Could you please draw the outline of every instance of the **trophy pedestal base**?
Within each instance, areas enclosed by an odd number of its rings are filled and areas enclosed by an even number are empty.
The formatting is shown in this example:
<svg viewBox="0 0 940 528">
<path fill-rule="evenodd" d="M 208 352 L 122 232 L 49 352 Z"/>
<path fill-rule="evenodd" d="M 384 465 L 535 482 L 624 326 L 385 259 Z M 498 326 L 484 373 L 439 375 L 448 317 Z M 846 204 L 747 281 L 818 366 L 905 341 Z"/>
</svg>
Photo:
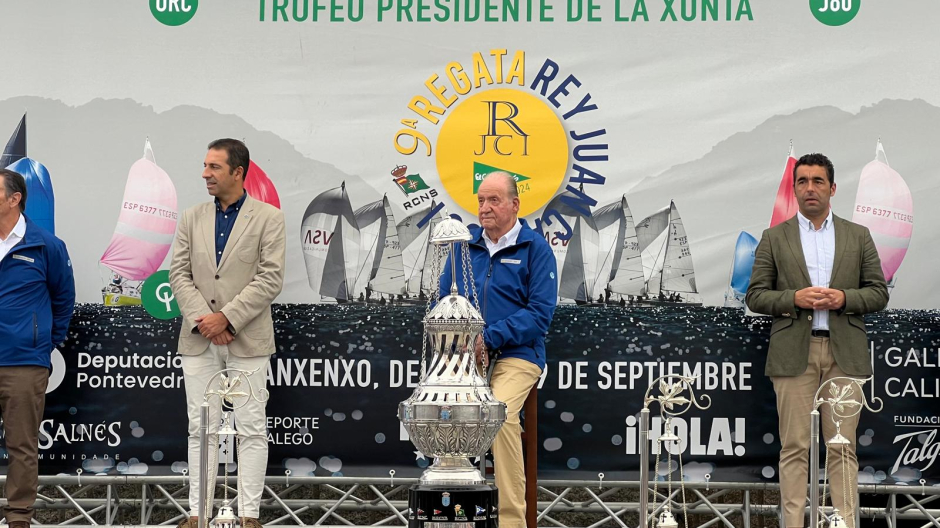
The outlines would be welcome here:
<svg viewBox="0 0 940 528">
<path fill-rule="evenodd" d="M 409 528 L 498 528 L 498 492 L 494 485 L 426 485 L 418 484 L 409 489 Z"/>
</svg>

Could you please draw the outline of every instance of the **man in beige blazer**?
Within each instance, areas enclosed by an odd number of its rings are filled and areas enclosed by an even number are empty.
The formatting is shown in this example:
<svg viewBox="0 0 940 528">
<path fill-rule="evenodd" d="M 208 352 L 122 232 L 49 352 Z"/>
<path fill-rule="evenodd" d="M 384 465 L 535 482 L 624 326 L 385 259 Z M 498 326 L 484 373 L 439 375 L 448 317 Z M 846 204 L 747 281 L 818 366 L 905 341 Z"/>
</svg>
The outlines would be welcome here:
<svg viewBox="0 0 940 528">
<path fill-rule="evenodd" d="M 179 524 L 181 528 L 196 528 L 201 494 L 199 487 L 199 435 L 200 408 L 210 378 L 222 369 L 229 368 L 252 371 L 248 378 L 256 395 L 265 385 L 267 364 L 275 349 L 271 304 L 282 289 L 285 259 L 285 226 L 282 211 L 248 196 L 243 187 L 249 164 L 249 151 L 242 142 L 231 138 L 210 142 L 202 176 L 214 201 L 195 206 L 185 211 L 179 222 L 170 273 L 171 286 L 184 318 L 177 347 L 182 358 L 189 424 L 189 439 L 190 517 Z M 240 481 L 239 512 L 244 528 L 261 528 L 258 519 L 268 453 L 266 429 L 265 403 L 253 397 L 236 399 L 235 423 L 240 439 L 238 458 Z M 220 418 L 219 402 L 214 398 L 210 412 L 210 433 L 217 431 Z M 210 460 L 209 490 L 214 490 L 218 463 Z M 218 452 L 216 435 L 210 435 L 209 456 Z M 248 392 L 248 384 L 242 383 L 243 392 Z"/>
<path fill-rule="evenodd" d="M 829 202 L 836 190 L 833 164 L 822 154 L 808 154 L 799 159 L 794 170 L 794 190 L 799 206 L 797 216 L 764 232 L 757 249 L 746 302 L 752 311 L 773 316 L 765 374 L 772 379 L 777 397 L 781 447 L 779 470 L 782 508 L 786 527 L 803 527 L 807 485 L 810 412 L 816 390 L 830 379 L 841 376 L 862 377 L 872 375 L 871 364 L 863 314 L 881 310 L 887 305 L 888 293 L 878 254 L 868 228 L 832 215 Z M 853 526 L 858 467 L 855 449 L 857 417 L 843 421 L 840 432 L 851 442 L 847 447 L 844 468 L 841 457 L 835 452 L 829 461 L 832 503 Z M 836 434 L 829 406 L 824 404 L 820 410 L 824 442 Z"/>
</svg>

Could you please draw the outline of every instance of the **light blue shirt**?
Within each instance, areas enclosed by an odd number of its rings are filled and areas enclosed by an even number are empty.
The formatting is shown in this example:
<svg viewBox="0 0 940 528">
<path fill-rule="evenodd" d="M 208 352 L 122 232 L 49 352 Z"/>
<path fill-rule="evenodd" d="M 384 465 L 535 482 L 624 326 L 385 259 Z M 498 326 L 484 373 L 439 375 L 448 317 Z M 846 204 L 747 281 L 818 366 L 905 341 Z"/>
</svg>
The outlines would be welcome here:
<svg viewBox="0 0 940 528">
<path fill-rule="evenodd" d="M 799 212 L 797 214 L 801 243 L 807 269 L 812 285 L 818 287 L 829 287 L 834 259 L 835 245 L 835 233 L 833 225 L 833 215 L 831 209 L 829 214 L 817 231 L 812 222 Z M 812 325 L 812 330 L 828 330 L 829 310 L 814 310 Z"/>
</svg>

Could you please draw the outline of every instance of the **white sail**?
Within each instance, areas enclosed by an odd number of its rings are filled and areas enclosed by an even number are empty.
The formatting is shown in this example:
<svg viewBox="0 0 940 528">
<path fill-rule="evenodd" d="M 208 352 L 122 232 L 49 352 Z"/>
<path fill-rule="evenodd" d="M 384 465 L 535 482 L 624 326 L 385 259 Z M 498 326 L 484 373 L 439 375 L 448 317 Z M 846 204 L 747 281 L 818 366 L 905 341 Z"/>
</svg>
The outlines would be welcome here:
<svg viewBox="0 0 940 528">
<path fill-rule="evenodd" d="M 373 269 L 372 279 L 370 283 L 371 289 L 376 292 L 390 294 L 404 294 L 405 286 L 401 247 L 395 219 L 387 197 L 383 197 L 383 203 L 384 213 L 386 217 L 386 229 L 384 239 L 379 241 L 382 245 L 380 254 L 377 253 L 376 265 Z"/>
<path fill-rule="evenodd" d="M 619 203 L 616 202 L 610 206 L 617 206 L 623 219 L 623 227 L 620 233 L 620 242 L 615 253 L 608 286 L 612 293 L 623 295 L 641 295 L 645 286 L 645 277 L 643 271 L 643 266 L 636 229 L 631 211 L 624 195 Z M 597 226 L 600 234 L 601 227 L 595 219 Z"/>
<path fill-rule="evenodd" d="M 562 200 L 563 197 L 575 198 L 571 192 L 564 192 L 554 198 L 546 207 L 546 211 L 553 210 L 557 211 L 571 229 L 571 237 L 567 240 L 562 240 L 557 233 L 565 234 L 566 230 L 557 217 L 550 217 L 553 225 L 541 224 L 542 234 L 552 247 L 558 272 L 559 298 L 585 302 L 595 301 L 597 297 L 594 293 L 595 283 L 597 276 L 599 244 L 597 229 L 591 216 L 585 216 Z"/>
<path fill-rule="evenodd" d="M 437 279 L 432 276 L 429 267 L 431 263 L 429 259 L 429 254 L 431 249 L 430 236 L 434 228 L 442 219 L 439 214 L 435 216 L 421 228 L 417 225 L 437 205 L 432 201 L 430 207 L 421 210 L 407 217 L 396 226 L 401 248 L 405 287 L 407 293 L 411 295 L 418 295 L 424 288 L 426 295 L 433 287 L 433 281 Z"/>
<path fill-rule="evenodd" d="M 637 248 L 641 255 L 641 260 L 644 276 L 644 287 L 640 293 L 644 294 L 649 293 L 649 282 L 653 276 L 657 275 L 657 293 L 658 291 L 658 277 L 662 264 L 666 228 L 669 224 L 670 207 L 666 207 L 636 223 L 635 227 L 637 236 Z"/>
<path fill-rule="evenodd" d="M 304 213 L 301 231 L 301 239 L 310 287 L 323 298 L 330 298 L 343 302 L 354 298 L 353 292 L 358 268 L 360 235 L 344 184 L 339 187 L 323 192 L 311 202 Z"/>
<path fill-rule="evenodd" d="M 356 210 L 354 215 L 360 234 L 360 248 L 355 278 L 354 296 L 364 295 L 377 267 L 377 262 L 381 257 L 387 225 L 387 217 L 385 213 L 384 199 L 367 204 Z"/>
<path fill-rule="evenodd" d="M 626 198 L 612 203 L 595 210 L 592 216 L 598 235 L 598 245 L 599 249 L 594 287 L 592 297 L 603 296 L 613 275 L 616 271 L 622 251 L 625 228 L 625 220 L 623 204 Z"/>
<path fill-rule="evenodd" d="M 670 204 L 668 230 L 648 284 L 648 291 L 654 296 L 660 292 L 681 293 L 697 293 L 693 264 L 687 236 L 680 216 L 674 202 Z"/>
</svg>

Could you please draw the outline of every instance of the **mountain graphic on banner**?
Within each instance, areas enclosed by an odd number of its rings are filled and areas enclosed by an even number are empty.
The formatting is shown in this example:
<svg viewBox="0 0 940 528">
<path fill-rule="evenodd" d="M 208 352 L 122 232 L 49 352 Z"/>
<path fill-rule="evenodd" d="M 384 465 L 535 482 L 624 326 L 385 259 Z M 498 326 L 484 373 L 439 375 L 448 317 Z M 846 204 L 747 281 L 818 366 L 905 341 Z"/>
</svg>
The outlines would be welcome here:
<svg viewBox="0 0 940 528">
<path fill-rule="evenodd" d="M 532 178 L 511 171 L 477 162 L 473 162 L 473 193 L 477 194 L 480 185 L 485 176 L 493 172 L 505 172 L 511 174 L 517 183 L 529 180 Z"/>
</svg>

